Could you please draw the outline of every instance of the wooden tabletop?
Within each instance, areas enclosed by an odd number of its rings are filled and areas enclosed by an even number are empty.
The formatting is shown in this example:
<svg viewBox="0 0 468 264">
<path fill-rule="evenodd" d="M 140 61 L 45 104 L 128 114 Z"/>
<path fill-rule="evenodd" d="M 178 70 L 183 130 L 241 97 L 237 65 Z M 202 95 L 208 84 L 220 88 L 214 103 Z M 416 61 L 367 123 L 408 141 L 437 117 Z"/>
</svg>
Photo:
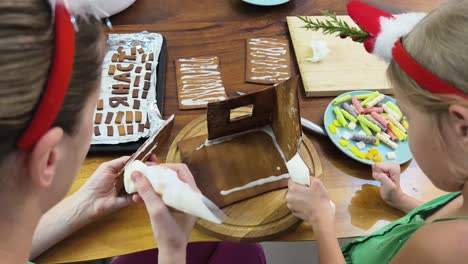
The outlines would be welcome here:
<svg viewBox="0 0 468 264">
<path fill-rule="evenodd" d="M 286 15 L 317 15 L 320 9 L 326 9 L 345 15 L 346 0 L 294 0 L 284 5 L 276 7 L 258 7 L 249 5 L 237 0 L 200 0 L 196 1 L 184 0 L 137 0 L 136 4 L 112 19 L 115 32 L 136 32 L 145 30 L 163 33 L 168 43 L 168 58 L 167 65 L 164 115 L 177 114 L 170 140 L 159 148 L 157 154 L 163 161 L 172 141 L 185 125 L 205 112 L 200 110 L 194 111 L 178 111 L 174 65 L 174 59 L 183 57 L 216 55 L 220 58 L 222 77 L 229 96 L 235 96 L 236 91 L 248 92 L 260 89 L 265 86 L 244 83 L 245 38 L 254 37 L 289 36 L 285 19 Z M 362 236 L 402 216 L 402 213 L 386 205 L 379 196 L 378 183 L 371 178 L 370 167 L 357 163 L 344 155 L 325 137 L 307 133 L 320 155 L 323 168 L 323 181 L 336 205 L 336 222 L 337 234 L 339 238 Z M 156 246 L 145 209 L 143 205 L 135 205 L 100 220 L 85 227 L 52 248 L 35 261 L 39 263 L 62 263 L 96 259 L 125 254 L 152 248 Z M 421 199 L 428 200 L 443 193 L 434 188 L 413 160 L 402 175 L 402 186 L 406 192 Z M 401 12 L 405 10 L 429 11 L 438 4 L 441 0 L 396 0 L 392 1 L 370 0 L 367 2 L 391 12 Z M 300 94 L 302 116 L 320 124 L 323 124 L 323 113 L 331 98 L 305 98 L 303 90 Z M 72 188 L 72 192 L 79 188 L 102 162 L 120 156 L 116 154 L 111 156 L 91 156 L 87 158 Z M 282 241 L 292 241 L 313 240 L 313 231 L 304 223 L 294 232 L 278 239 Z M 215 239 L 193 230 L 191 241 L 211 241 Z M 297 73 L 297 64 L 292 71 Z"/>
</svg>

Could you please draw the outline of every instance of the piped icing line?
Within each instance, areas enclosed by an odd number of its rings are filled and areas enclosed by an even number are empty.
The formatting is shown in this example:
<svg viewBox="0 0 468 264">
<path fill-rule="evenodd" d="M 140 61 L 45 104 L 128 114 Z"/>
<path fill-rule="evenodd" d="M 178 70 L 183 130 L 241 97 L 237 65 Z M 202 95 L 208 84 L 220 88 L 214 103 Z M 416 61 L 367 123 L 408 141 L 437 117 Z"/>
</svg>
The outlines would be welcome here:
<svg viewBox="0 0 468 264">
<path fill-rule="evenodd" d="M 228 190 L 223 190 L 219 193 L 222 195 L 228 195 L 232 193 L 241 191 L 266 184 L 290 178 L 290 174 L 281 174 L 283 175 L 275 176 L 271 176 L 269 177 L 256 180 L 242 186 L 233 188 Z"/>
</svg>

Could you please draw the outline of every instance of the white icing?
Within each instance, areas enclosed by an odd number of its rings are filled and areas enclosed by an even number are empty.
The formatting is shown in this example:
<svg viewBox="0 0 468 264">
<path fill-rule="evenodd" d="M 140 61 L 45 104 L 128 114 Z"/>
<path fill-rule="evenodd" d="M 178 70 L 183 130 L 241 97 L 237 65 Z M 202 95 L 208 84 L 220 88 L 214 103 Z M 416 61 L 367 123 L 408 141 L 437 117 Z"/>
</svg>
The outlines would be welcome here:
<svg viewBox="0 0 468 264">
<path fill-rule="evenodd" d="M 225 89 L 222 83 L 220 70 L 217 57 L 211 58 L 197 58 L 179 59 L 180 65 L 179 69 L 181 76 L 180 78 L 182 85 L 179 91 L 179 100 L 182 105 L 193 106 L 205 105 L 210 102 L 225 100 L 226 96 Z"/>
<path fill-rule="evenodd" d="M 297 183 L 303 185 L 307 186 L 310 185 L 310 173 L 309 169 L 303 160 L 300 156 L 298 152 L 293 158 L 286 163 L 286 166 L 290 175 L 292 180 Z"/>
<path fill-rule="evenodd" d="M 287 54 L 287 44 L 279 41 L 276 39 L 260 38 L 249 39 L 249 53 L 252 59 L 250 60 L 251 66 L 252 80 L 267 80 L 278 81 L 287 80 L 289 77 L 289 66 L 288 61 L 285 57 Z"/>
<path fill-rule="evenodd" d="M 254 181 L 248 183 L 248 184 L 238 187 L 233 188 L 228 190 L 223 190 L 219 193 L 222 195 L 228 195 L 232 193 L 241 191 L 247 189 L 253 188 L 253 187 L 282 180 L 284 179 L 288 179 L 290 177 L 289 174 L 282 174 L 284 175 L 276 176 L 272 176 Z"/>
<path fill-rule="evenodd" d="M 322 41 L 312 41 L 310 45 L 313 51 L 313 57 L 305 59 L 308 61 L 313 63 L 317 63 L 321 61 L 329 54 L 330 50 L 328 47 L 326 42 Z"/>
<path fill-rule="evenodd" d="M 168 206 L 191 215 L 199 217 L 217 224 L 222 223 L 223 219 L 222 211 L 218 208 L 210 201 L 200 193 L 196 192 L 187 184 L 181 181 L 175 171 L 161 166 L 148 166 L 140 161 L 134 161 L 126 167 L 124 174 L 124 184 L 126 192 L 130 194 L 135 193 L 136 189 L 131 179 L 132 172 L 138 171 L 142 173 L 150 182 L 156 193 L 160 195 L 164 203 Z"/>
</svg>

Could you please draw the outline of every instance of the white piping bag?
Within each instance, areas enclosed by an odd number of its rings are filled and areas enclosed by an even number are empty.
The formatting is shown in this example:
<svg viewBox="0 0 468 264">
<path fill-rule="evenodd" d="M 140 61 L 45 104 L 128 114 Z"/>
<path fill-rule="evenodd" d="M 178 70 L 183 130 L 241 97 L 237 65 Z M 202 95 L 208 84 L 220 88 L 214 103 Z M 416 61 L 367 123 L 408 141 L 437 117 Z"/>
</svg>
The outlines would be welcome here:
<svg viewBox="0 0 468 264">
<path fill-rule="evenodd" d="M 303 160 L 300 156 L 298 152 L 293 158 L 286 163 L 287 168 L 290 176 L 293 181 L 297 183 L 305 186 L 309 186 L 310 184 L 310 172 L 307 166 Z M 330 205 L 333 210 L 335 211 L 336 207 L 334 203 L 330 200 Z"/>
<path fill-rule="evenodd" d="M 176 172 L 168 168 L 161 166 L 148 166 L 140 161 L 136 160 L 127 166 L 124 173 L 124 183 L 125 189 L 128 194 L 136 193 L 136 189 L 130 177 L 134 171 L 140 171 L 151 183 L 155 191 L 159 194 L 166 205 L 180 211 L 209 221 L 220 225 L 224 219 L 224 213 L 216 205 L 203 195 L 193 190 L 188 184 L 181 181 Z"/>
</svg>

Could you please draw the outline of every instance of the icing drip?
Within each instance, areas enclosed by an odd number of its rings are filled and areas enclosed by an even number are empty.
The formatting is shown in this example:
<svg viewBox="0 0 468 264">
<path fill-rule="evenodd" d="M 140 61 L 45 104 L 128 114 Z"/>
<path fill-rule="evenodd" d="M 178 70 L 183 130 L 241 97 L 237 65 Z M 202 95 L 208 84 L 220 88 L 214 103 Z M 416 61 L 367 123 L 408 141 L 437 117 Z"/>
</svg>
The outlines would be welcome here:
<svg viewBox="0 0 468 264">
<path fill-rule="evenodd" d="M 211 58 L 201 58 L 179 59 L 181 76 L 180 78 L 182 86 L 179 92 L 179 97 L 181 101 L 181 104 L 190 106 L 205 105 L 210 102 L 225 100 L 226 96 L 225 89 L 222 83 L 220 70 L 219 69 L 218 59 L 215 57 Z"/>
<path fill-rule="evenodd" d="M 252 64 L 251 73 L 251 80 L 269 80 L 278 81 L 287 80 L 289 77 L 289 64 L 286 57 L 288 44 L 280 42 L 276 39 L 260 38 L 249 39 L 249 54 L 251 58 L 250 63 Z"/>
</svg>

